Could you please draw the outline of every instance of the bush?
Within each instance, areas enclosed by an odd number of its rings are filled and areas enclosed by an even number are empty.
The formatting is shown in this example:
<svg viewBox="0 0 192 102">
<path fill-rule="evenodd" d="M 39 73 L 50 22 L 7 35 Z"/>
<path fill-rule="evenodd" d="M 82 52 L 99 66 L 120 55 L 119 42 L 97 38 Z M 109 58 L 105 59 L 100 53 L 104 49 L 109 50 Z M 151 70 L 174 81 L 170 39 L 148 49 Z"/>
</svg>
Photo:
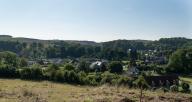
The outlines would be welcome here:
<svg viewBox="0 0 192 102">
<path fill-rule="evenodd" d="M 130 85 L 130 79 L 126 77 L 120 77 L 117 82 L 118 85 Z"/>
<path fill-rule="evenodd" d="M 2 63 L 3 61 L 3 64 L 13 67 L 18 67 L 19 63 L 19 59 L 16 54 L 17 53 L 9 52 L 11 51 L 7 51 L 3 52 L 0 52 L 0 58 Z M 4 61 L 1 60 L 4 59 Z"/>
<path fill-rule="evenodd" d="M 44 78 L 43 75 L 42 69 L 37 67 L 32 67 L 34 68 L 25 68 L 20 71 L 20 75 L 21 79 L 31 79 L 29 80 L 33 79 L 36 80 L 40 80 Z"/>
<path fill-rule="evenodd" d="M 95 86 L 99 84 L 96 80 L 96 76 L 94 75 L 88 75 L 86 78 L 86 82 L 90 85 Z"/>
<path fill-rule="evenodd" d="M 178 92 L 179 89 L 177 85 L 173 85 L 170 87 L 170 91 L 173 92 Z"/>
<path fill-rule="evenodd" d="M 64 67 L 64 69 L 69 71 L 74 70 L 75 70 L 75 67 L 74 66 L 70 64 L 66 64 Z"/>
<path fill-rule="evenodd" d="M 192 72 L 192 62 L 191 64 L 192 55 L 191 57 L 192 49 L 190 48 L 188 49 L 180 49 L 174 52 L 170 57 L 169 62 L 167 66 L 166 71 L 168 73 L 173 73 L 184 74 L 188 74 Z"/>
<path fill-rule="evenodd" d="M 64 75 L 63 71 L 57 70 L 59 71 L 56 71 L 54 78 L 55 81 L 60 82 L 64 82 L 65 81 L 64 76 Z"/>
<path fill-rule="evenodd" d="M 48 68 L 48 70 L 59 70 L 59 66 L 55 64 L 51 64 Z"/>
<path fill-rule="evenodd" d="M 27 59 L 23 58 L 21 58 L 20 61 L 19 65 L 21 66 L 19 67 L 27 67 L 28 65 Z"/>
<path fill-rule="evenodd" d="M 44 75 L 47 79 L 51 80 L 55 80 L 55 76 L 58 69 L 59 71 L 59 66 L 56 65 L 56 64 L 53 64 L 49 65 L 49 66 L 45 71 L 45 75 Z"/>
<path fill-rule="evenodd" d="M 69 71 L 65 70 L 64 69 L 63 75 L 65 83 L 66 82 L 70 81 L 68 77 L 69 77 Z"/>
<path fill-rule="evenodd" d="M 78 70 L 86 72 L 89 72 L 89 64 L 87 62 L 83 61 L 81 61 L 78 66 Z"/>
<path fill-rule="evenodd" d="M 120 62 L 114 61 L 115 62 L 111 62 L 109 65 L 109 71 L 112 73 L 122 73 L 123 69 L 123 68 Z"/>
<path fill-rule="evenodd" d="M 100 76 L 102 77 L 101 84 L 105 84 L 106 83 L 110 84 L 114 84 L 114 80 L 119 78 L 119 76 L 115 74 L 107 72 L 104 73 Z"/>
<path fill-rule="evenodd" d="M 183 92 L 188 93 L 190 92 L 190 85 L 189 84 L 184 82 L 184 83 L 181 84 L 183 91 Z"/>
<path fill-rule="evenodd" d="M 69 71 L 68 76 L 68 82 L 71 83 L 78 84 L 79 82 L 79 78 L 77 74 L 72 70 L 73 71 Z M 65 79 L 66 79 L 66 78 L 65 77 Z"/>
<path fill-rule="evenodd" d="M 87 76 L 85 72 L 83 71 L 79 72 L 78 75 L 80 84 L 82 84 L 83 85 L 89 83 L 87 82 L 86 81 L 86 76 Z"/>
<path fill-rule="evenodd" d="M 8 78 L 12 77 L 16 77 L 17 76 L 16 72 L 16 68 L 14 68 L 10 66 L 5 65 L 1 65 L 0 68 L 0 77 L 10 77 Z"/>
<path fill-rule="evenodd" d="M 139 76 L 138 77 L 134 82 L 135 85 L 140 88 L 148 88 L 149 86 L 146 80 L 145 79 L 145 75 L 143 74 Z"/>
</svg>

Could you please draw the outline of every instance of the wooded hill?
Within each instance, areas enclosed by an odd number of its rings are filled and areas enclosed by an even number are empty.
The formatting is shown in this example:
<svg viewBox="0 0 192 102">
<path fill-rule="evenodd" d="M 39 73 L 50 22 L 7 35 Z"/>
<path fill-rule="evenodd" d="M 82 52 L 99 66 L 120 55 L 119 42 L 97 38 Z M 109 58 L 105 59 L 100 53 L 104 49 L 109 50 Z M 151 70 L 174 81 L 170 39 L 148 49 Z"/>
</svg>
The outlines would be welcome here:
<svg viewBox="0 0 192 102">
<path fill-rule="evenodd" d="M 68 40 L 44 40 L 28 38 L 14 37 L 7 35 L 0 35 L 0 51 L 11 51 L 16 53 L 21 56 L 31 58 L 58 58 L 75 57 L 73 58 L 82 57 L 91 57 L 102 58 L 111 60 L 111 59 L 115 60 L 126 59 L 129 57 L 128 54 L 129 49 L 136 49 L 141 56 L 142 56 L 143 52 L 154 51 L 154 49 L 157 55 L 162 55 L 169 56 L 170 54 L 178 49 L 183 48 L 188 48 L 192 47 L 192 39 L 182 38 L 183 37 L 171 38 L 162 38 L 158 40 L 153 41 L 151 40 L 117 40 L 105 42 L 84 41 Z"/>
</svg>

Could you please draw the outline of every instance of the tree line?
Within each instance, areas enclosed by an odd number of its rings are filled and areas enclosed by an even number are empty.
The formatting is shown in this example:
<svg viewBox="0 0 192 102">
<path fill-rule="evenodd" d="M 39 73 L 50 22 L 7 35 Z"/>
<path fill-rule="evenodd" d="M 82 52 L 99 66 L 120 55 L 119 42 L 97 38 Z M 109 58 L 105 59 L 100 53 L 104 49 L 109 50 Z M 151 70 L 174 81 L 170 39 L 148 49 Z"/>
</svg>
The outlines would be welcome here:
<svg viewBox="0 0 192 102">
<path fill-rule="evenodd" d="M 138 58 L 142 58 L 141 59 L 145 56 L 145 52 L 147 52 L 150 50 L 155 50 L 156 52 L 156 56 L 160 56 L 165 55 L 168 59 L 170 55 L 175 51 L 180 48 L 190 48 L 191 46 L 192 41 L 191 39 L 181 38 L 163 38 L 157 41 L 137 40 L 118 40 L 100 43 L 94 44 L 83 44 L 85 45 L 78 43 L 69 43 L 65 41 L 55 41 L 39 42 L 31 42 L 11 41 L 0 41 L 0 51 L 11 51 L 18 54 L 19 56 L 23 57 L 36 59 L 45 58 L 60 58 L 73 57 L 71 58 L 88 57 L 101 58 L 111 60 L 121 60 L 131 58 L 128 54 L 129 49 L 137 49 L 138 51 Z"/>
</svg>

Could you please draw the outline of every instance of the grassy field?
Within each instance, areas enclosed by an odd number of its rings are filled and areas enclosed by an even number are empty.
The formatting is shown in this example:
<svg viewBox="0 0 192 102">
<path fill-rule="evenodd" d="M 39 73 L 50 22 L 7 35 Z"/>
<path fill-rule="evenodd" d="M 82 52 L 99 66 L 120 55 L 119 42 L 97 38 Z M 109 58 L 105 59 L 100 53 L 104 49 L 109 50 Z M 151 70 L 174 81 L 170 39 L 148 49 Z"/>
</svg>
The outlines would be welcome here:
<svg viewBox="0 0 192 102">
<path fill-rule="evenodd" d="M 0 102 L 132 102 L 136 101 L 137 102 L 139 99 L 139 90 L 126 88 L 127 87 L 111 87 L 106 85 L 97 87 L 81 86 L 77 86 L 65 84 L 54 83 L 46 81 L 39 82 L 29 81 L 25 81 L 17 79 L 0 79 Z M 144 91 L 144 102 L 191 102 L 192 98 L 192 95 L 179 93 L 165 93 L 161 91 L 152 92 L 150 91 Z"/>
</svg>

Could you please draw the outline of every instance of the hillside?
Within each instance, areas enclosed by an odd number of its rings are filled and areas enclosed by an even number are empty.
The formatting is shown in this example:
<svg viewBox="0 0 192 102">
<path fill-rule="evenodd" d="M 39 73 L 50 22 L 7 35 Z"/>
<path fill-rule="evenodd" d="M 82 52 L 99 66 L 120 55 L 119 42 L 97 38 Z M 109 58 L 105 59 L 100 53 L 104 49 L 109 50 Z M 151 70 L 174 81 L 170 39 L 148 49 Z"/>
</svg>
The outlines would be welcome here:
<svg viewBox="0 0 192 102">
<path fill-rule="evenodd" d="M 17 37 L 13 37 L 9 35 L 0 35 L 0 41 L 12 41 L 25 42 L 39 42 L 43 40 L 41 40 L 29 38 Z"/>
<path fill-rule="evenodd" d="M 137 102 L 138 100 L 139 94 L 139 90 L 131 89 L 130 89 L 126 87 L 118 87 L 120 88 L 114 87 L 104 86 L 96 87 L 80 86 L 76 86 L 72 85 L 55 83 L 44 81 L 41 82 L 25 81 L 17 79 L 0 79 L 0 102 Z M 192 96 L 188 94 L 176 93 L 164 93 L 161 91 L 154 92 L 146 91 L 144 93 L 145 96 L 144 99 L 147 102 L 191 102 L 192 98 Z"/>
<path fill-rule="evenodd" d="M 150 40 L 141 40 L 143 39 L 135 40 L 120 40 L 122 39 L 116 40 L 105 42 L 100 42 L 100 43 L 92 41 L 87 41 L 71 40 L 45 40 L 29 38 L 19 37 L 13 37 L 9 35 L 0 35 L 0 41 L 15 41 L 23 43 L 23 42 L 30 43 L 34 42 L 41 43 L 51 43 L 63 41 L 69 43 L 69 44 L 73 44 L 90 45 L 102 45 L 106 46 L 104 45 L 114 46 L 112 47 L 116 46 L 123 47 L 121 46 L 137 47 L 140 49 L 144 49 L 141 47 L 144 47 L 146 48 L 145 44 L 146 45 L 150 45 L 156 47 L 160 45 L 165 46 L 163 47 L 169 46 L 173 46 L 180 47 L 184 45 L 192 42 L 192 39 L 182 38 L 183 37 L 171 38 L 162 38 L 158 40 L 154 41 Z M 139 48 L 140 46 L 141 48 Z M 155 44 L 157 45 L 154 45 Z"/>
<path fill-rule="evenodd" d="M 34 42 L 41 43 L 51 43 L 63 41 L 71 44 L 74 43 L 84 45 L 97 45 L 99 44 L 93 41 L 84 41 L 70 40 L 47 40 L 35 39 L 31 38 L 17 37 L 13 37 L 9 35 L 0 35 L 0 41 L 17 41 L 22 43 L 23 42 L 30 43 Z"/>
<path fill-rule="evenodd" d="M 144 58 L 145 57 L 145 53 L 150 53 L 150 51 L 156 51 L 155 56 L 160 56 L 165 55 L 162 57 L 166 57 L 168 59 L 171 54 L 178 49 L 183 48 L 191 48 L 192 40 L 192 39 L 182 38 L 183 37 L 171 38 L 162 38 L 158 40 L 154 41 L 148 40 L 117 40 L 105 42 L 101 42 L 99 43 L 92 41 L 88 41 L 66 40 L 44 40 L 28 38 L 17 37 L 13 37 L 8 35 L 0 35 L 0 51 L 11 51 L 23 57 L 36 59 L 43 58 L 65 58 L 69 57 L 78 58 L 82 57 L 93 58 L 99 58 L 111 60 L 123 60 L 128 59 L 128 51 L 131 49 L 137 49 L 140 54 L 140 58 Z"/>
</svg>

